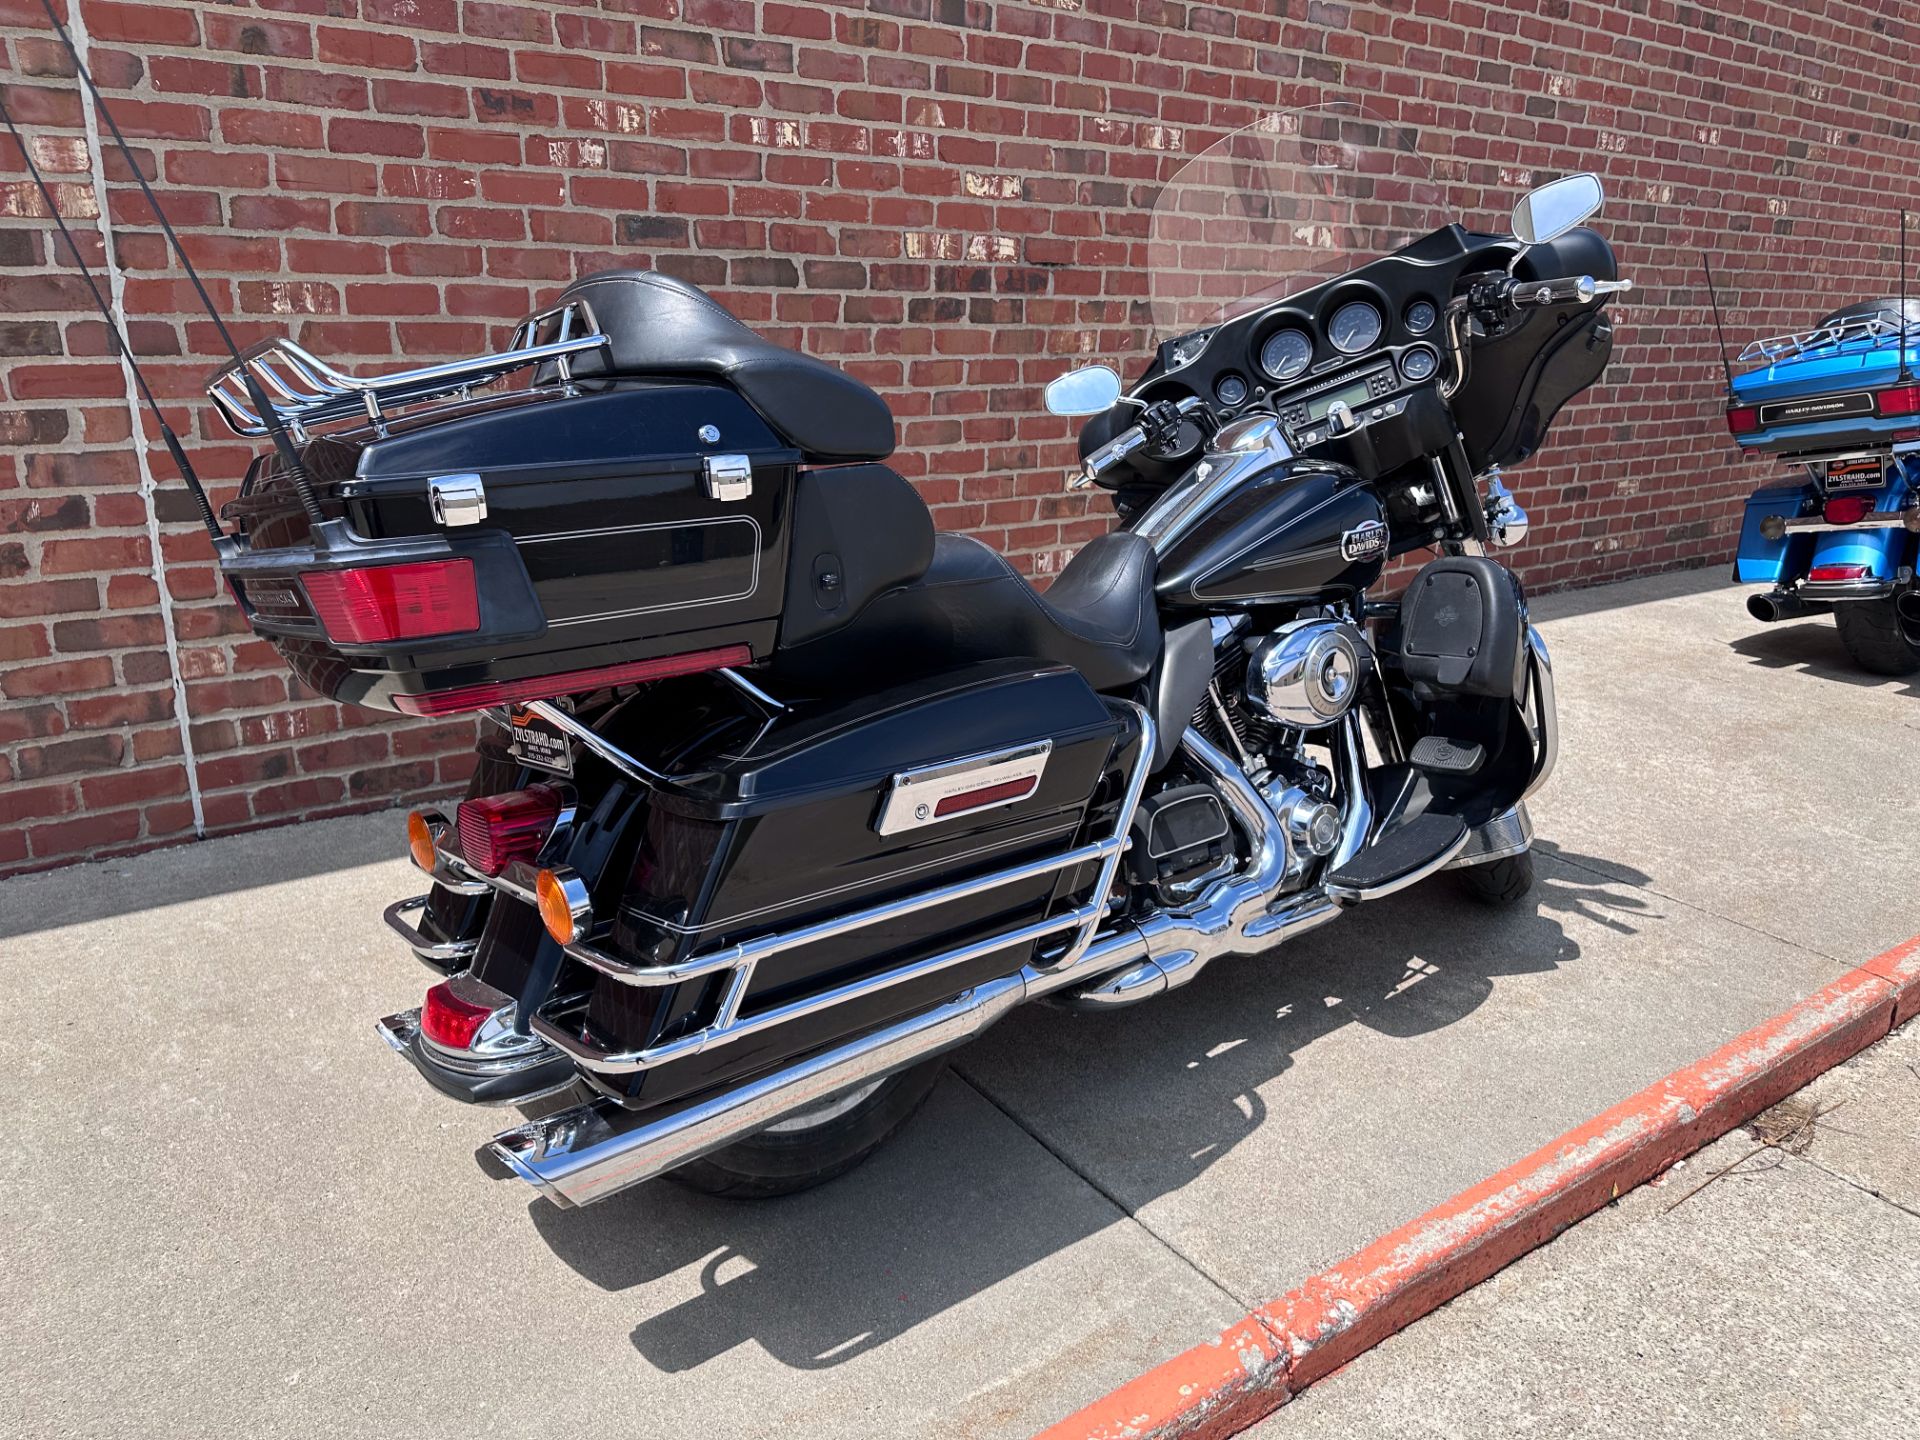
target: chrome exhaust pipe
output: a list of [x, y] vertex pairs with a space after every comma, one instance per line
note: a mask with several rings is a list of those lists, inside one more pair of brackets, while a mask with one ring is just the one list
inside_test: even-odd
[[1746, 604], [1749, 614], [1757, 620], [1767, 623], [1773, 623], [1788, 619], [1797, 618], [1813, 613], [1809, 604], [1790, 592], [1776, 590], [1765, 594], [1756, 594], [1749, 597]]

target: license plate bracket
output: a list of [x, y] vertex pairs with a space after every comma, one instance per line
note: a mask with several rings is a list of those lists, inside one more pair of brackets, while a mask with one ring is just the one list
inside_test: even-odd
[[557, 726], [530, 710], [516, 707], [508, 712], [509, 753], [521, 764], [569, 779], [573, 773], [573, 743], [570, 737]]

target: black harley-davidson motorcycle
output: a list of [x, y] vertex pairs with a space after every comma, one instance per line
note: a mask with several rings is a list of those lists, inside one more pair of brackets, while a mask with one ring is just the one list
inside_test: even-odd
[[[1514, 576], [1485, 552], [1526, 528], [1498, 473], [1539, 448], [1558, 409], [1605, 368], [1615, 258], [1585, 222], [1602, 202], [1597, 179], [1573, 175], [1526, 196], [1507, 235], [1409, 221], [1434, 195], [1362, 116], [1334, 109], [1267, 117], [1197, 161], [1168, 188], [1154, 216], [1154, 311], [1175, 330], [1131, 389], [1096, 365], [1047, 386], [1054, 411], [1087, 416], [1078, 481], [1112, 489], [1123, 523], [1082, 548], [1043, 594], [980, 541], [936, 531], [916, 490], [886, 466], [896, 429], [882, 398], [839, 370], [766, 341], [693, 286], [651, 271], [598, 274], [572, 285], [501, 354], [366, 380], [339, 373], [289, 341], [257, 345], [219, 373], [209, 393], [235, 429], [275, 440], [228, 509], [218, 559], [251, 623], [319, 694], [415, 716], [485, 715], [478, 766], [462, 803], [408, 816], [412, 858], [432, 883], [385, 918], [438, 977], [421, 1007], [379, 1022], [384, 1039], [447, 1096], [526, 1113], [488, 1147], [497, 1162], [560, 1204], [582, 1205], [664, 1172], [714, 1192], [773, 1195], [850, 1168], [907, 1120], [951, 1050], [1027, 1000], [1099, 1012], [1186, 985], [1216, 956], [1257, 953], [1449, 867], [1487, 900], [1513, 900], [1530, 884], [1526, 799], [1554, 767], [1552, 669]], [[1393, 556], [1435, 550], [1396, 598], [1375, 593]]]

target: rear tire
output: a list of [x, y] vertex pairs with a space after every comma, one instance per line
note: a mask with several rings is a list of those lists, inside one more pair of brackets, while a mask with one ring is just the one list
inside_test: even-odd
[[855, 1168], [904, 1126], [930, 1094], [947, 1062], [943, 1055], [881, 1079], [869, 1089], [827, 1099], [756, 1134], [667, 1172], [669, 1180], [711, 1195], [757, 1199], [797, 1193], [825, 1183]]
[[1530, 891], [1534, 883], [1533, 863], [1530, 850], [1455, 872], [1464, 891], [1473, 899], [1491, 907], [1504, 907], [1516, 904]]
[[1857, 665], [1872, 673], [1890, 676], [1905, 676], [1920, 671], [1920, 649], [1905, 638], [1891, 598], [1870, 601], [1848, 601], [1835, 604], [1835, 620], [1843, 644]]

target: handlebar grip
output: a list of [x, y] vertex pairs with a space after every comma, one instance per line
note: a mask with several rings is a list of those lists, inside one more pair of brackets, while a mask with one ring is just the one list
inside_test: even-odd
[[1634, 288], [1632, 280], [1598, 281], [1589, 275], [1538, 282], [1516, 282], [1509, 294], [1510, 302], [1517, 310], [1563, 304], [1589, 304], [1601, 296], [1629, 292]]
[[1147, 443], [1147, 437], [1142, 427], [1136, 425], [1087, 455], [1083, 462], [1083, 473], [1088, 480], [1093, 479], [1139, 449]]

